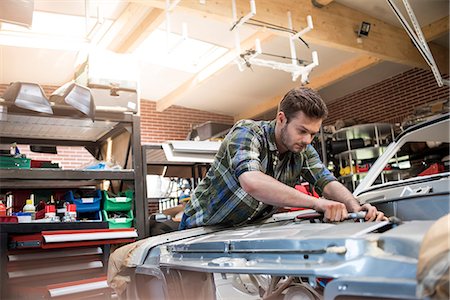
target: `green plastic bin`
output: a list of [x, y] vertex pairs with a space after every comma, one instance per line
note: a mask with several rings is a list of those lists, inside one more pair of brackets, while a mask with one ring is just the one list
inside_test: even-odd
[[127, 190], [127, 191], [119, 193], [117, 197], [109, 197], [107, 191], [102, 191], [103, 205], [103, 210], [108, 211], [130, 211], [132, 207], [133, 195], [134, 192], [131, 190]]
[[133, 223], [134, 218], [132, 210], [129, 211], [126, 218], [110, 218], [108, 215], [109, 211], [102, 210], [104, 221], [108, 222], [109, 229], [126, 228], [131, 228]]
[[19, 158], [7, 156], [0, 156], [0, 168], [4, 169], [8, 168], [23, 169], [30, 169], [31, 163], [31, 159], [25, 158]]

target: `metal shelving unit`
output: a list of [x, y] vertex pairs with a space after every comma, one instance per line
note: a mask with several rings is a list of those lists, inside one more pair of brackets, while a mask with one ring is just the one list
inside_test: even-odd
[[[196, 141], [174, 141], [165, 143], [142, 145], [143, 178], [146, 179], [148, 175], [163, 175], [166, 177], [192, 178], [191, 187], [193, 190], [198, 182], [202, 178], [209, 168], [220, 145], [220, 142]], [[148, 204], [159, 204], [163, 201], [168, 200], [174, 200], [167, 197], [148, 197], [147, 192], [147, 183], [144, 179], [144, 189], [147, 206], [145, 210], [146, 215], [145, 219], [148, 223], [149, 209]], [[148, 234], [150, 234], [150, 227], [146, 226], [149, 231]]]
[[[339, 160], [339, 166], [341, 170], [345, 166], [349, 167], [350, 171], [349, 174], [342, 175], [338, 179], [348, 187], [354, 190], [359, 181], [364, 177], [367, 172], [355, 172], [355, 169], [359, 162], [364, 161], [373, 161], [381, 155], [387, 147], [383, 142], [389, 136], [393, 141], [394, 137], [394, 132], [392, 124], [382, 123], [372, 123], [368, 124], [362, 124], [340, 129], [333, 134], [333, 138], [337, 141], [345, 141], [348, 149], [335, 155], [335, 158]], [[363, 139], [365, 147], [357, 148], [352, 148], [351, 143], [352, 139]]]
[[[0, 119], [0, 143], [5, 144], [13, 143], [46, 146], [83, 146], [97, 159], [102, 160], [106, 155], [106, 145], [109, 141], [113, 141], [113, 155], [118, 154], [115, 158], [123, 168], [122, 170], [46, 169], [0, 169], [0, 189], [53, 188], [73, 188], [85, 186], [98, 186], [103, 180], [111, 180], [117, 188], [125, 183], [132, 186], [135, 192], [134, 206], [135, 210], [135, 226], [140, 238], [146, 237], [144, 215], [143, 211], [146, 206], [144, 202], [140, 134], [140, 117], [136, 114], [127, 112], [103, 111], [97, 111], [94, 120], [88, 119], [69, 107], [53, 107], [54, 115], [44, 114], [18, 108], [3, 102], [4, 117]], [[114, 146], [117, 141], [117, 147]]]

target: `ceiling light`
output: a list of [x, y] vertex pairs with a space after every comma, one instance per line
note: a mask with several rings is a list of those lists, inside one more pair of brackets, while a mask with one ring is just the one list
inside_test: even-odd
[[34, 83], [14, 82], [5, 90], [3, 97], [6, 101], [11, 103], [18, 107], [42, 113], [53, 114], [53, 111], [49, 102], [45, 95], [44, 91], [42, 89], [39, 85]]
[[95, 106], [93, 98], [90, 89], [73, 82], [70, 82], [65, 84], [53, 92], [50, 98], [51, 101], [57, 103], [62, 103], [64, 102], [68, 104], [84, 114], [93, 120], [95, 116]]

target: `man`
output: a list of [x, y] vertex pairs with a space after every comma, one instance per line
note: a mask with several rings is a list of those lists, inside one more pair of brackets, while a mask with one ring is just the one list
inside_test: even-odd
[[[182, 229], [206, 225], [222, 224], [229, 226], [235, 226], [261, 219], [274, 213], [278, 207], [302, 207], [311, 208], [323, 213], [327, 221], [342, 221], [348, 217], [348, 212], [367, 211], [366, 220], [369, 221], [385, 219], [384, 214], [369, 204], [360, 205], [353, 196], [324, 166], [315, 150], [310, 144], [320, 128], [328, 113], [325, 103], [316, 92], [308, 88], [297, 88], [288, 92], [282, 99], [275, 121], [259, 121], [243, 120], [236, 123], [224, 139], [212, 165], [205, 177], [192, 194], [190, 202], [186, 205], [180, 227]], [[293, 188], [302, 178], [309, 182], [323, 198], [318, 199], [300, 192]]]

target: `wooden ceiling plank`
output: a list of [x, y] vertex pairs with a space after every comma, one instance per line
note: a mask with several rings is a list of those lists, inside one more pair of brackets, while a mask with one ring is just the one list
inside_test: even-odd
[[[162, 99], [158, 100], [156, 106], [156, 110], [160, 112], [163, 111], [171, 106], [176, 104], [177, 100], [181, 98], [195, 87], [197, 87], [201, 84], [205, 84], [208, 80], [229, 68], [233, 67], [238, 68], [232, 61], [236, 58], [236, 54], [234, 50], [230, 50], [217, 60], [223, 60], [228, 62], [219, 69], [215, 71], [212, 75], [203, 80], [200, 75], [202, 71], [208, 68], [210, 66], [207, 66], [202, 70], [186, 81], [186, 82]], [[254, 47], [255, 40], [258, 39], [262, 42], [264, 42], [275, 36], [270, 32], [265, 31], [261, 31], [252, 35], [244, 41], [241, 44], [242, 49], [246, 49]]]
[[428, 41], [432, 41], [440, 37], [449, 32], [449, 16], [440, 19], [428, 25], [424, 26], [421, 28], [425, 38]]
[[120, 15], [114, 22], [99, 42], [99, 46], [112, 51], [117, 51], [118, 46], [122, 45], [132, 31], [147, 14], [148, 11], [152, 9], [151, 7], [145, 6], [140, 5], [135, 3], [129, 3], [125, 8]]
[[[308, 42], [328, 47], [376, 57], [389, 61], [415, 67], [428, 68], [425, 62], [410, 41], [409, 37], [404, 30], [363, 13], [335, 2], [322, 8], [314, 7], [310, 0], [285, 1], [281, 0], [274, 0], [270, 1], [258, 1], [256, 7], [257, 14], [255, 18], [274, 24], [286, 27], [288, 26], [287, 11], [291, 11], [293, 19], [294, 28], [302, 28], [306, 26], [306, 15], [313, 15], [314, 29], [303, 36]], [[177, 9], [193, 10], [207, 17], [225, 20], [231, 23], [231, 4], [229, 0], [215, 0], [201, 4], [197, 1], [182, 1], [178, 4]], [[357, 42], [356, 30], [363, 20], [372, 24], [368, 38], [362, 38], [362, 43]], [[236, 0], [237, 11], [239, 16], [247, 14], [249, 10], [249, 0]], [[164, 1], [138, 1], [147, 5], [162, 5]], [[275, 34], [286, 35], [282, 31]]]
[[156, 29], [163, 23], [165, 19], [165, 14], [163, 9], [153, 8], [146, 16], [135, 28], [121, 44], [117, 48], [117, 52], [121, 53], [132, 52], [141, 43]]
[[[317, 90], [325, 87], [333, 83], [343, 79], [353, 74], [364, 70], [380, 62], [379, 58], [363, 55], [353, 59], [349, 60], [338, 66], [316, 77], [311, 78], [311, 83], [307, 86]], [[250, 109], [236, 116], [235, 121], [242, 119], [247, 119], [264, 113], [273, 109], [278, 106], [279, 101], [281, 100], [283, 96], [277, 96], [265, 101]]]
[[[351, 75], [356, 72], [359, 72], [367, 68], [375, 65], [382, 61], [380, 58], [364, 55], [348, 62], [321, 75], [321, 76], [311, 79], [311, 83], [309, 86], [315, 89], [319, 89], [329, 85], [335, 82], [343, 79]], [[422, 30], [427, 41], [430, 41], [441, 36], [449, 31], [449, 19], [448, 16], [423, 27]], [[261, 114], [276, 108], [282, 96], [278, 96], [268, 100], [262, 104], [250, 109], [243, 113], [235, 117], [236, 120], [253, 117]], [[449, 74], [449, 64], [448, 49], [430, 42], [429, 46], [440, 69], [441, 73]]]

